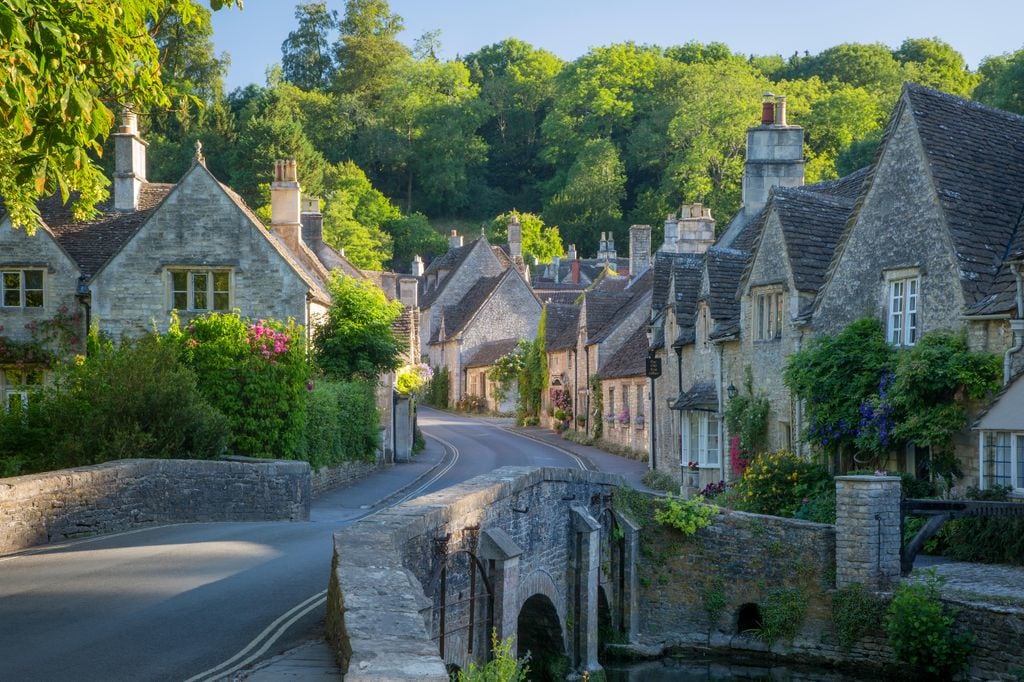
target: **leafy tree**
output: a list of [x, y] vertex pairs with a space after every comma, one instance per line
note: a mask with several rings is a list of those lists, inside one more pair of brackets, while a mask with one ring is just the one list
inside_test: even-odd
[[898, 91], [902, 78], [900, 65], [888, 47], [880, 43], [867, 44], [845, 43], [824, 50], [817, 55], [801, 58], [794, 56], [783, 72], [784, 76], [790, 78], [807, 78], [816, 75], [826, 82], [834, 80], [857, 87], [865, 87], [875, 91]]
[[974, 93], [975, 98], [984, 103], [1013, 113], [1024, 113], [1024, 49], [1012, 53], [986, 58], [978, 68], [982, 78]]
[[394, 72], [407, 64], [411, 59], [411, 53], [396, 37], [404, 28], [403, 20], [399, 15], [391, 13], [387, 0], [347, 0], [344, 16], [339, 23], [339, 37], [334, 46], [336, 69], [333, 86], [338, 92], [355, 94], [369, 110], [379, 103], [383, 92], [390, 86]]
[[326, 1], [299, 3], [295, 9], [295, 18], [299, 24], [296, 30], [290, 32], [282, 45], [282, 67], [284, 79], [305, 90], [323, 90], [329, 87], [334, 71], [333, 56], [330, 51], [329, 34], [338, 28], [338, 16], [336, 11], [327, 9]]
[[599, 139], [586, 142], [569, 171], [565, 186], [545, 205], [544, 218], [549, 222], [558, 223], [565, 232], [565, 238], [585, 252], [596, 251], [598, 231], [618, 231], [620, 239], [624, 236], [621, 205], [625, 197], [625, 170], [617, 149], [609, 140]]
[[328, 376], [345, 380], [356, 378], [373, 380], [382, 372], [396, 369], [399, 365], [399, 344], [391, 327], [400, 314], [402, 306], [396, 301], [388, 301], [381, 290], [368, 281], [351, 278], [335, 271], [327, 285], [332, 301], [323, 324], [313, 332], [314, 355], [319, 366]]
[[905, 79], [960, 96], [969, 97], [980, 79], [979, 75], [971, 72], [962, 55], [947, 43], [937, 38], [907, 38], [894, 54], [895, 58], [904, 65]]
[[524, 257], [529, 263], [535, 255], [540, 262], [549, 263], [553, 256], [564, 256], [564, 249], [558, 227], [547, 227], [539, 216], [529, 213], [508, 212], [498, 216], [491, 222], [488, 231], [492, 236], [493, 241], [500, 243], [508, 241], [508, 226], [515, 217], [519, 219], [522, 230], [522, 249]]
[[836, 168], [837, 157], [844, 151], [850, 149], [854, 142], [869, 139], [876, 139], [880, 135], [889, 111], [882, 107], [877, 97], [863, 88], [842, 84], [835, 84], [813, 102], [809, 112], [801, 121], [807, 131], [807, 143], [812, 151], [806, 172], [808, 183], [839, 177]]
[[360, 168], [350, 161], [333, 168], [329, 178], [334, 191], [328, 197], [324, 217], [324, 238], [327, 243], [339, 249], [344, 249], [347, 258], [356, 266], [364, 269], [381, 270], [392, 254], [392, 239], [382, 228], [382, 224], [400, 218], [400, 212], [387, 198], [373, 187]]
[[[111, 108], [131, 105], [142, 111], [154, 106], [169, 107], [173, 93], [160, 78], [160, 51], [153, 38], [165, 16], [174, 15], [185, 25], [197, 19], [198, 7], [192, 0], [128, 0], [104, 3], [68, 2], [61, 0], [34, 0], [30, 2], [6, 2], [0, 5], [0, 62], [5, 64], [4, 88], [0, 93], [0, 192], [14, 225], [33, 230], [37, 213], [35, 200], [59, 190], [65, 200], [73, 190], [79, 192], [73, 208], [77, 219], [92, 215], [96, 203], [106, 196], [107, 181], [91, 155], [102, 153], [101, 145], [115, 121]], [[216, 10], [235, 0], [210, 0], [211, 7]]]
[[417, 212], [410, 215], [391, 220], [384, 225], [384, 230], [390, 235], [393, 242], [393, 253], [390, 265], [391, 269], [398, 272], [409, 272], [414, 256], [419, 255], [426, 261], [446, 252], [448, 248], [448, 241], [432, 227], [428, 219], [424, 214]]

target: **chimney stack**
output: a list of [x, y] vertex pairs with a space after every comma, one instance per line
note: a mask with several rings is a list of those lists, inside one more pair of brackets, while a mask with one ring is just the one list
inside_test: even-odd
[[419, 281], [415, 277], [401, 276], [398, 279], [399, 301], [405, 306], [409, 308], [413, 308], [417, 306]]
[[301, 233], [303, 241], [312, 248], [317, 248], [323, 243], [323, 235], [322, 231], [323, 219], [320, 207], [320, 202], [318, 197], [313, 197], [303, 196], [301, 200]]
[[676, 251], [676, 245], [678, 238], [678, 220], [675, 213], [669, 213], [664, 224], [664, 233], [663, 244], [659, 251], [672, 253]]
[[411, 266], [411, 274], [416, 277], [422, 277], [425, 269], [423, 261], [420, 255], [416, 254], [413, 259]]
[[571, 262], [577, 260], [577, 250], [575, 244], [570, 244], [567, 253], [567, 259]]
[[448, 238], [449, 244], [449, 248], [457, 248], [463, 246], [463, 239], [461, 235], [459, 235], [455, 229], [452, 229]]
[[508, 243], [510, 256], [514, 259], [522, 257], [522, 227], [517, 215], [514, 215], [508, 225], [507, 230]]
[[552, 260], [553, 280], [555, 283], [559, 283], [561, 278], [560, 273], [560, 268], [561, 258], [557, 255], [553, 255]]
[[630, 231], [629, 256], [630, 260], [629, 271], [630, 276], [635, 278], [651, 266], [651, 225], [632, 225]]
[[274, 179], [271, 185], [271, 229], [276, 232], [293, 252], [297, 252], [302, 241], [301, 202], [301, 189], [297, 179], [297, 168], [295, 159], [275, 160]]
[[575, 258], [570, 261], [571, 275], [571, 282], [578, 284], [580, 281], [580, 260]]
[[613, 233], [610, 230], [607, 235], [606, 258], [606, 262], [614, 263], [617, 259], [617, 255], [615, 246]]
[[742, 183], [742, 214], [745, 221], [749, 220], [763, 208], [773, 187], [798, 187], [804, 184], [803, 127], [788, 125], [786, 121], [786, 98], [766, 93], [763, 98], [761, 125], [749, 128], [747, 132], [746, 159]]
[[679, 238], [676, 244], [676, 253], [704, 253], [715, 242], [715, 222], [708, 207], [704, 207], [700, 202], [681, 206], [678, 223]]
[[116, 133], [111, 134], [114, 139], [115, 162], [114, 183], [114, 209], [121, 211], [134, 211], [138, 209], [139, 199], [142, 184], [146, 182], [146, 144], [139, 136], [136, 114], [129, 107], [122, 110], [121, 123]]

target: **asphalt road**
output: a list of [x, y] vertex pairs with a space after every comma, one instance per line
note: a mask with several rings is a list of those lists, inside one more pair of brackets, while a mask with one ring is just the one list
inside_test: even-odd
[[[352, 487], [326, 494], [313, 503], [310, 522], [228, 523], [182, 524], [149, 528], [52, 546], [0, 558], [0, 680], [194, 680], [215, 680], [311, 638], [322, 622], [333, 531], [375, 511], [372, 505], [392, 493], [406, 465], [397, 465]], [[425, 494], [506, 465], [581, 467], [572, 455], [505, 431], [493, 424], [422, 408], [418, 422], [428, 438], [428, 448], [445, 448], [444, 465], [414, 493]]]

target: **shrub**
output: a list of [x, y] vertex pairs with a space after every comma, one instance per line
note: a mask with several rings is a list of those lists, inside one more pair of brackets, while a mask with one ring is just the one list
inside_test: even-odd
[[31, 396], [27, 408], [16, 400], [7, 411], [0, 406], [0, 478], [14, 476], [40, 470], [52, 439], [46, 417], [47, 413], [42, 406], [43, 401], [39, 393]]
[[786, 450], [770, 453], [762, 453], [754, 457], [736, 487], [740, 491], [739, 499], [744, 510], [760, 513], [782, 516], [792, 516], [814, 496], [822, 494], [831, 484], [831, 478], [824, 468], [807, 462]]
[[449, 407], [449, 389], [450, 379], [448, 367], [441, 367], [433, 369], [433, 376], [425, 390], [425, 400], [429, 405], [440, 408], [445, 409]]
[[463, 412], [482, 413], [487, 411], [487, 405], [486, 401], [483, 397], [472, 394], [466, 394], [457, 402], [456, 409]]
[[284, 323], [271, 320], [260, 320], [254, 323], [237, 315], [212, 313], [194, 319], [183, 329], [174, 320], [167, 337], [179, 346], [183, 363], [196, 373], [199, 388], [205, 399], [228, 418], [231, 432], [230, 449], [237, 454], [259, 457], [299, 458], [304, 448], [305, 392], [311, 369], [306, 360], [302, 328], [291, 321]]
[[401, 314], [402, 306], [398, 301], [388, 301], [382, 291], [369, 281], [355, 279], [336, 271], [329, 280], [328, 287], [332, 300], [325, 319], [313, 334], [313, 345], [318, 365], [330, 377], [345, 380], [356, 378], [373, 379], [381, 372], [397, 369], [400, 346], [391, 326]]
[[41, 460], [30, 463], [29, 468], [39, 470], [86, 465], [121, 458], [206, 458], [218, 456], [225, 446], [228, 421], [203, 398], [193, 371], [179, 363], [179, 348], [152, 334], [133, 341], [124, 340], [119, 348], [108, 347], [80, 363], [65, 365], [56, 370], [55, 384], [41, 399], [40, 410], [45, 416], [47, 443], [40, 448], [50, 453]]
[[718, 507], [705, 501], [701, 498], [697, 497], [686, 500], [681, 500], [670, 495], [660, 501], [654, 515], [655, 520], [664, 525], [677, 529], [686, 536], [692, 536], [699, 530], [711, 525], [713, 517], [719, 513]]
[[680, 487], [678, 479], [662, 471], [656, 470], [650, 470], [642, 477], [642, 482], [649, 487], [653, 489], [671, 493], [678, 492]]
[[379, 444], [379, 415], [376, 405], [373, 387], [364, 382], [339, 382], [319, 381], [313, 389], [308, 392], [306, 401], [307, 419], [305, 457], [314, 468], [333, 465], [345, 461], [372, 461]]
[[917, 679], [951, 679], [966, 666], [973, 642], [970, 634], [956, 632], [955, 619], [946, 612], [941, 601], [939, 589], [943, 581], [931, 570], [923, 582], [904, 582], [897, 589], [887, 612], [885, 626], [889, 643], [897, 660], [908, 666], [905, 673]]
[[433, 377], [433, 370], [429, 365], [421, 363], [416, 365], [405, 365], [397, 370], [395, 380], [395, 389], [399, 392], [406, 395], [419, 394], [429, 383]]
[[857, 582], [841, 588], [837, 589], [832, 598], [832, 618], [840, 647], [846, 651], [868, 634], [875, 631], [884, 614], [883, 604], [877, 597]]
[[460, 671], [455, 679], [459, 682], [525, 682], [530, 669], [527, 664], [530, 658], [529, 654], [518, 660], [512, 653], [512, 637], [499, 641], [496, 630], [492, 630], [492, 660], [483, 665], [471, 663], [465, 671]]
[[783, 639], [791, 642], [802, 627], [807, 612], [807, 600], [804, 594], [798, 589], [780, 589], [769, 594], [760, 607], [762, 618], [762, 626], [757, 633], [758, 637], [771, 645], [776, 641]]
[[[945, 544], [945, 555], [957, 560], [973, 562], [1024, 565], [1024, 519], [1011, 517], [967, 517], [945, 523], [940, 533]], [[1006, 501], [1012, 488], [1007, 486], [995, 486], [987, 490], [969, 489], [966, 496], [970, 499], [998, 501]]]

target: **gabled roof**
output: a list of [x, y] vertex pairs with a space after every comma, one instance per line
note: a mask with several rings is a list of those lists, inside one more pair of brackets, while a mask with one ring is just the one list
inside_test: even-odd
[[585, 343], [589, 344], [594, 342], [594, 337], [600, 334], [613, 319], [618, 311], [632, 300], [632, 295], [626, 292], [612, 292], [588, 291], [585, 295], [583, 312], [581, 314], [586, 336]]
[[903, 96], [914, 119], [929, 166], [935, 190], [947, 220], [967, 306], [977, 304], [986, 298], [1014, 240], [1024, 208], [1024, 117], [1012, 114], [918, 85], [904, 84]]
[[545, 307], [546, 315], [545, 338], [545, 350], [549, 351], [562, 349], [555, 347], [557, 340], [569, 330], [571, 340], [566, 346], [574, 346], [579, 316], [579, 306], [571, 304], [567, 305], [563, 304], [547, 303]]
[[432, 288], [422, 293], [419, 302], [420, 308], [429, 308], [446, 287], [454, 272], [459, 268], [482, 237], [460, 247], [451, 248], [444, 254], [432, 260], [428, 267], [424, 270], [424, 275], [434, 274], [441, 270], [448, 270], [449, 274]]
[[493, 365], [502, 357], [514, 350], [518, 343], [518, 339], [505, 339], [501, 340], [488, 342], [478, 346], [474, 352], [464, 363], [464, 368], [485, 367]]
[[600, 379], [610, 379], [614, 378], [644, 376], [646, 371], [645, 362], [648, 351], [648, 342], [646, 332], [646, 324], [641, 324], [633, 333], [602, 367], [598, 374]]
[[700, 290], [704, 264], [704, 253], [694, 258], [695, 254], [684, 254], [691, 257], [675, 259], [672, 275], [674, 295], [673, 309], [679, 331], [673, 342], [674, 347], [693, 343], [695, 339], [695, 312]]
[[90, 277], [100, 270], [145, 223], [174, 187], [172, 184], [154, 183], [143, 183], [140, 189], [139, 208], [135, 211], [120, 211], [113, 209], [113, 197], [97, 206], [100, 213], [89, 221], [76, 221], [72, 214], [70, 201], [67, 205], [60, 200], [59, 194], [55, 194], [41, 201], [39, 205], [41, 219], [51, 232], [58, 243], [76, 263], [84, 276]]
[[712, 334], [712, 338], [718, 338], [734, 324], [738, 325], [740, 312], [740, 302], [737, 295], [739, 284], [749, 257], [749, 252], [728, 248], [711, 247], [705, 255], [709, 281], [709, 293], [707, 299], [711, 316], [718, 324]]
[[[467, 291], [460, 301], [453, 305], [444, 306], [443, 313], [443, 325], [446, 339], [460, 333], [483, 304], [492, 294], [509, 271], [505, 270], [502, 274], [489, 277], [480, 277]], [[439, 325], [430, 342], [435, 344], [441, 340], [439, 334], [441, 325]]]

